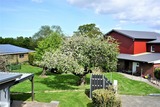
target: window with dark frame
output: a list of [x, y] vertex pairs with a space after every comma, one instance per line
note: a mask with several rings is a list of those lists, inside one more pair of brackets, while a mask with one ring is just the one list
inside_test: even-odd
[[24, 58], [24, 54], [19, 54], [19, 58]]

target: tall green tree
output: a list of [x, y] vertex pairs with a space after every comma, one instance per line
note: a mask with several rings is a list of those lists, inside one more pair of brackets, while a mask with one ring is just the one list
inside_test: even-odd
[[52, 30], [54, 31], [52, 32], [57, 32], [58, 33], [62, 36], [65, 36], [60, 26], [56, 25], [52, 25], [54, 26], [51, 26]]
[[34, 47], [37, 47], [39, 41], [40, 41], [46, 38], [54, 32], [59, 33], [59, 34], [64, 36], [64, 35], [60, 26], [56, 25], [51, 26], [47, 25], [43, 25], [45, 26], [41, 26], [40, 30], [37, 32], [32, 36], [32, 40], [35, 44], [36, 46]]
[[62, 39], [63, 41], [62, 36], [63, 35], [58, 34], [60, 33], [54, 32], [52, 33], [44, 39], [43, 40], [38, 42], [38, 47], [36, 48], [35, 59], [39, 61], [42, 60], [42, 56], [43, 56], [45, 52], [52, 51], [50, 50], [54, 51], [59, 48], [62, 44]]
[[46, 25], [42, 26], [41, 26], [40, 30], [34, 34], [32, 38], [35, 40], [41, 40], [45, 38], [53, 32], [50, 26]]
[[14, 38], [10, 37], [8, 38], [4, 38], [3, 40], [3, 44], [15, 44], [15, 40], [16, 41]]
[[103, 36], [103, 34], [100, 30], [96, 25], [97, 24], [92, 23], [90, 24], [85, 24], [78, 27], [78, 30], [74, 32], [74, 35], [79, 36], [83, 36], [93, 38], [98, 38]]
[[42, 40], [51, 34], [51, 33], [56, 32], [61, 34], [62, 36], [63, 33], [60, 26], [56, 25], [51, 26], [47, 25], [43, 25], [45, 26], [41, 26], [40, 30], [34, 34], [32, 38], [35, 40], [39, 40], [38, 41]]
[[24, 47], [24, 40], [23, 36], [20, 36], [16, 38], [16, 45], [19, 46]]
[[25, 37], [24, 40], [23, 44], [25, 44], [23, 46], [29, 49], [33, 49], [33, 51], [36, 47], [34, 46], [36, 46], [32, 38], [30, 37]]

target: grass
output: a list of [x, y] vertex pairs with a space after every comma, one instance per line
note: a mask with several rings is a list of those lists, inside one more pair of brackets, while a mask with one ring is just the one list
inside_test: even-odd
[[[25, 72], [30, 73], [34, 73], [35, 75], [34, 80], [34, 84], [35, 100], [41, 102], [47, 102], [56, 101], [60, 101], [60, 107], [83, 107], [91, 107], [91, 101], [85, 93], [85, 91], [86, 87], [89, 87], [89, 84], [85, 85], [87, 86], [78, 86], [77, 85], [78, 78], [75, 76], [71, 74], [52, 74], [48, 73], [47, 76], [48, 77], [42, 77], [40, 76], [42, 69], [28, 65], [22, 65], [22, 69], [20, 70], [14, 71], [23, 73]], [[12, 95], [11, 93], [11, 98], [15, 100], [31, 100], [31, 93], [30, 95], [31, 87], [31, 82], [28, 80], [27, 80], [12, 87], [11, 89]], [[89, 79], [86, 80], [88, 80], [88, 84], [89, 83]]]
[[[152, 86], [147, 84], [147, 83], [139, 81], [133, 80], [127, 78], [122, 75], [115, 72], [114, 73], [113, 71], [112, 76], [114, 80], [118, 80], [118, 92], [119, 94], [132, 95], [147, 95], [151, 93], [160, 93], [160, 90]], [[111, 74], [106, 74], [107, 77], [110, 77]]]
[[[60, 107], [91, 107], [91, 101], [85, 93], [85, 92], [88, 88], [89, 90], [90, 74], [86, 76], [86, 78], [87, 84], [84, 86], [77, 86], [78, 77], [75, 76], [71, 74], [54, 74], [48, 73], [46, 78], [40, 76], [42, 69], [37, 67], [35, 67], [28, 65], [22, 65], [22, 69], [15, 72], [19, 72], [24, 73], [22, 72], [35, 73], [34, 82], [35, 88], [34, 86], [35, 96], [35, 100], [41, 102], [49, 102], [57, 100], [55, 101], [60, 101]], [[127, 78], [126, 78], [122, 75], [115, 72], [112, 74], [113, 79], [119, 80], [118, 81], [118, 92], [119, 94], [136, 95], [146, 95], [152, 93], [160, 93], [160, 90], [157, 89], [143, 82], [131, 80]], [[29, 93], [31, 90], [31, 84], [29, 80], [27, 80], [12, 87], [11, 90], [12, 94], [11, 98], [17, 100], [31, 100], [31, 94]], [[105, 73], [105, 74], [109, 79], [110, 77], [111, 73]]]
[[78, 91], [80, 92], [76, 91], [70, 91], [66, 92], [57, 92], [53, 93], [39, 94], [36, 96], [37, 101], [41, 101], [48, 102], [52, 101], [53, 99], [57, 101], [60, 101], [60, 107], [91, 107], [91, 100], [89, 99], [88, 98], [84, 93], [84, 91]]

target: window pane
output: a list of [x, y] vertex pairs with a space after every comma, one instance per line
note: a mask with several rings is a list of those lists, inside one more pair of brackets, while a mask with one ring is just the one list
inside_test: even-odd
[[19, 58], [24, 58], [24, 54], [19, 54]]

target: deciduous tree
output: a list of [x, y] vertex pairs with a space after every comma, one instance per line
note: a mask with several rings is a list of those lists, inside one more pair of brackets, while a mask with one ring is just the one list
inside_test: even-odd
[[102, 36], [103, 34], [100, 30], [96, 25], [97, 24], [90, 23], [92, 24], [86, 24], [79, 26], [77, 31], [74, 32], [74, 35], [79, 36], [84, 36], [87, 37], [85, 36], [92, 38], [98, 38]]
[[50, 35], [53, 31], [50, 26], [46, 25], [42, 26], [41, 26], [40, 30], [34, 34], [32, 38], [36, 40], [41, 40], [45, 38]]
[[52, 33], [47, 37], [43, 40], [38, 42], [38, 47], [36, 49], [35, 59], [40, 61], [41, 60], [43, 55], [44, 55], [44, 53], [52, 50], [53, 51], [54, 51], [59, 48], [62, 44], [62, 37], [59, 33], [55, 32]]
[[56, 25], [51, 26], [47, 25], [43, 25], [45, 26], [41, 26], [40, 30], [34, 34], [32, 38], [35, 40], [40, 41], [44, 39], [52, 33], [55, 32], [60, 33], [62, 36], [63, 33], [60, 26]]
[[117, 65], [118, 45], [114, 40], [114, 39], [109, 37], [108, 39], [103, 41], [97, 38], [81, 37], [83, 36], [79, 37], [75, 36], [65, 41], [63, 45], [58, 52], [54, 53], [55, 52], [51, 51], [46, 52], [42, 58], [43, 60], [40, 61], [39, 64], [48, 68], [57, 68], [58, 70], [58, 72], [71, 72], [77, 76], [81, 77], [80, 78], [80, 82], [79, 82], [82, 86], [85, 82], [85, 75], [90, 72], [88, 71], [92, 68], [99, 67], [103, 69], [105, 70], [103, 71], [113, 71], [115, 70]]

